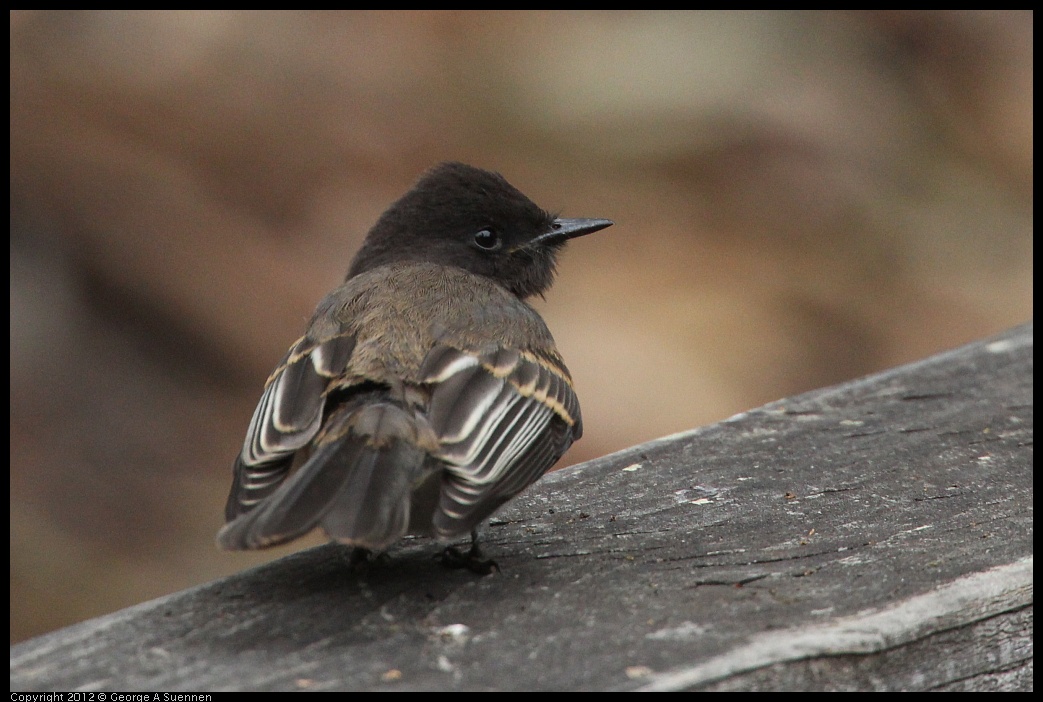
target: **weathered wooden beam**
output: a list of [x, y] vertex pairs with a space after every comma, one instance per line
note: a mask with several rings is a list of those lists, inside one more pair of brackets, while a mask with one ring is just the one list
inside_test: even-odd
[[483, 543], [502, 571], [486, 577], [442, 568], [432, 557], [439, 551], [430, 540], [413, 539], [393, 549], [388, 559], [351, 567], [343, 547], [321, 546], [246, 572], [45, 635], [11, 647], [11, 690], [136, 690], [515, 689], [1030, 690], [1032, 686], [1032, 523], [1033, 331], [1031, 323], [984, 341], [861, 380], [780, 401], [710, 426], [679, 434], [551, 474], [504, 510], [485, 531]]

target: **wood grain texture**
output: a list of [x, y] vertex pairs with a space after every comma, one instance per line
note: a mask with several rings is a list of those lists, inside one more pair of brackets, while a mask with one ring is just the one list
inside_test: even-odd
[[1032, 543], [1033, 329], [1030, 323], [998, 336], [875, 376], [776, 402], [717, 424], [652, 442], [547, 476], [496, 516], [483, 535], [486, 553], [497, 560], [502, 572], [485, 577], [440, 567], [434, 542], [415, 538], [393, 549], [386, 559], [351, 568], [346, 549], [329, 545], [12, 646], [12, 690], [152, 690], [437, 689], [1032, 690]]

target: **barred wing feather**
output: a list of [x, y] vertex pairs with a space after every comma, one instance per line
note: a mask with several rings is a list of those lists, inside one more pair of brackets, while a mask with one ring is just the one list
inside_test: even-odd
[[309, 443], [320, 428], [326, 391], [331, 381], [343, 374], [355, 345], [355, 338], [351, 335], [342, 335], [318, 342], [305, 337], [296, 342], [267, 381], [265, 390], [256, 408], [247, 432], [242, 451], [235, 461], [234, 482], [226, 507], [226, 518], [230, 520], [250, 509], [273, 492], [285, 479], [292, 465], [294, 453]]
[[438, 457], [447, 464], [447, 476], [443, 483], [440, 507], [434, 517], [435, 532], [444, 536], [462, 535], [520, 491], [543, 475], [582, 433], [579, 405], [567, 373], [560, 361], [517, 350], [500, 348], [486, 353], [472, 353], [441, 345], [429, 354], [421, 372], [422, 381], [432, 387], [428, 418], [440, 442]]

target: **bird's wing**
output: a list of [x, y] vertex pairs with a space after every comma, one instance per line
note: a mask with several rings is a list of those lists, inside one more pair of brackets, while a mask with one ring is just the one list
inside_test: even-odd
[[242, 451], [235, 461], [232, 487], [226, 505], [226, 519], [230, 521], [248, 511], [278, 488], [289, 472], [296, 452], [310, 442], [320, 428], [327, 390], [333, 380], [343, 375], [355, 346], [355, 335], [346, 333], [321, 340], [303, 337], [294, 344], [268, 380], [263, 394], [255, 410], [247, 432]]
[[440, 502], [434, 518], [434, 531], [445, 538], [466, 534], [494, 510], [543, 475], [582, 433], [581, 411], [567, 371], [558, 357], [503, 347], [479, 353], [446, 346], [437, 346], [429, 353], [421, 370], [421, 380], [432, 390], [428, 418], [440, 442], [437, 457], [448, 465]]

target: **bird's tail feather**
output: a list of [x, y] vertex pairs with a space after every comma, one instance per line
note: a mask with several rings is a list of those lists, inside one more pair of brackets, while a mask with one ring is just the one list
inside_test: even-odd
[[262, 548], [292, 540], [320, 525], [335, 540], [376, 550], [384, 548], [404, 536], [409, 530], [410, 494], [430, 470], [426, 463], [429, 428], [420, 425], [416, 415], [394, 402], [383, 399], [379, 401], [358, 402], [342, 405], [327, 422], [309, 459], [275, 491], [250, 511], [229, 522], [218, 534], [218, 542], [223, 548], [234, 550]]

